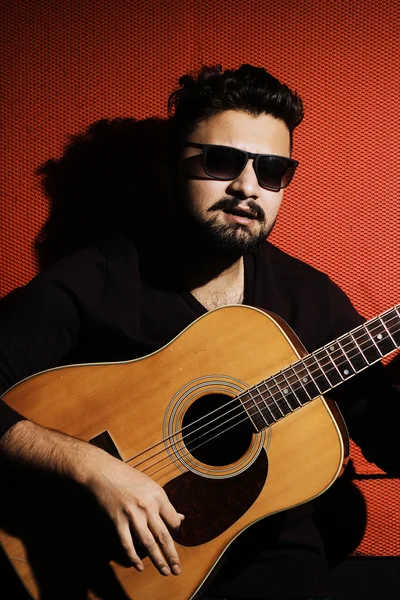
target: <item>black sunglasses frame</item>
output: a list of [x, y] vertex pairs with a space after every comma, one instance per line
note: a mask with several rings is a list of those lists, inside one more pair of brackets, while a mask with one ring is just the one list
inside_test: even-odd
[[[299, 162], [293, 159], [287, 157], [271, 154], [260, 154], [248, 152], [234, 147], [222, 145], [197, 143], [193, 142], [187, 142], [182, 146], [197, 148], [203, 150], [203, 167], [204, 171], [210, 178], [223, 181], [233, 180], [240, 176], [240, 175], [246, 167], [249, 159], [253, 159], [253, 166], [259, 185], [264, 188], [274, 191], [278, 191], [287, 187], [290, 183], [299, 164]], [[217, 177], [208, 171], [207, 166], [207, 154], [209, 150], [214, 148], [221, 148], [235, 151], [245, 156], [246, 159], [242, 169], [233, 177]], [[285, 175], [290, 169], [288, 181], [283, 185], [277, 187], [275, 186], [267, 186], [261, 183], [258, 171], [258, 162], [261, 157], [276, 158], [282, 161], [286, 166], [286, 170]]]

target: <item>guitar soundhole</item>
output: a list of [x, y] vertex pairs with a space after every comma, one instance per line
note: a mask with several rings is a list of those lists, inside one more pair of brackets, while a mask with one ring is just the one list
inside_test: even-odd
[[230, 464], [240, 459], [249, 448], [254, 431], [251, 423], [243, 407], [239, 401], [223, 394], [208, 394], [195, 401], [187, 410], [183, 419], [183, 439], [186, 447], [196, 459], [211, 466], [221, 466]]

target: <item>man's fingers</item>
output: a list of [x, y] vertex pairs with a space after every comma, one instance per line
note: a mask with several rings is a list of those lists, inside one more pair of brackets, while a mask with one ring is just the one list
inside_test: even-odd
[[162, 520], [159, 517], [149, 520], [149, 527], [154, 536], [154, 537], [162, 551], [173, 574], [178, 575], [181, 571], [181, 567], [179, 557], [174, 542], [168, 529]]
[[160, 507], [160, 515], [163, 520], [168, 527], [173, 530], [178, 529], [183, 521], [184, 517], [181, 513], [177, 513], [177, 512], [173, 506], [167, 498], [165, 502], [164, 501]]
[[[167, 543], [165, 532], [159, 533], [163, 526], [165, 531], [169, 537], [173, 546], [172, 540], [168, 531], [160, 520], [161, 526], [158, 523], [151, 528], [148, 527], [147, 521], [135, 518], [132, 522], [132, 526], [138, 539], [146, 551], [146, 552], [153, 563], [162, 575], [169, 575], [171, 571], [171, 567], [176, 563], [169, 563], [168, 556], [165, 556], [161, 550], [161, 545], [165, 546]], [[153, 533], [152, 528], [154, 531], [155, 535]]]
[[130, 529], [129, 523], [125, 522], [125, 523], [116, 526], [122, 547], [126, 555], [134, 567], [139, 571], [143, 571], [144, 567], [143, 563], [138, 555], [134, 546]]

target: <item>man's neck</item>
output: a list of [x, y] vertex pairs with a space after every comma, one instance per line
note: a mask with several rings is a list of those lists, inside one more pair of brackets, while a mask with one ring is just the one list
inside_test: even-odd
[[181, 240], [177, 243], [178, 238], [170, 235], [161, 235], [152, 246], [144, 245], [140, 250], [143, 275], [149, 279], [154, 285], [182, 291], [189, 291], [208, 309], [227, 304], [239, 303], [243, 302], [244, 278], [244, 261], [239, 252], [235, 254], [193, 245], [190, 240]]
[[244, 288], [244, 262], [242, 256], [234, 263], [216, 275], [211, 279], [197, 286], [191, 288], [190, 290], [194, 297], [204, 306], [209, 310], [230, 304], [240, 304], [243, 302]]

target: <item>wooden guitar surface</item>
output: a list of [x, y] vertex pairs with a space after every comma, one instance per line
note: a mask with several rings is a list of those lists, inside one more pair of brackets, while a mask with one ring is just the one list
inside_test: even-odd
[[[83, 440], [99, 443], [104, 437], [124, 461], [147, 474], [164, 487], [175, 507], [186, 515], [184, 524], [175, 538], [183, 569], [181, 576], [162, 577], [145, 556], [143, 574], [122, 565], [107, 553], [112, 546], [112, 533], [92, 525], [83, 514], [90, 514], [96, 524], [96, 509], [81, 490], [69, 489], [66, 482], [53, 483], [39, 474], [8, 483], [15, 488], [13, 500], [0, 500], [0, 543], [33, 599], [65, 598], [101, 600], [189, 600], [194, 598], [228, 546], [242, 531], [261, 518], [308, 501], [325, 491], [340, 473], [347, 451], [347, 436], [341, 417], [320, 396], [271, 426], [257, 432], [235, 397], [294, 362], [306, 352], [286, 324], [262, 311], [244, 306], [229, 306], [211, 312], [199, 319], [161, 350], [142, 359], [127, 362], [75, 366], [53, 369], [27, 379], [7, 392], [3, 401], [31, 420]], [[217, 405], [225, 414], [228, 401], [234, 417], [233, 426], [223, 436], [218, 429], [204, 437], [204, 419]], [[102, 533], [95, 549], [84, 544], [94, 531]], [[191, 423], [191, 434], [181, 435]], [[61, 496], [65, 505], [58, 503]]]

